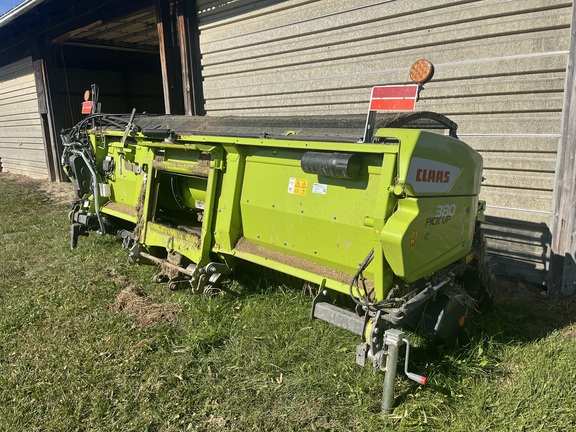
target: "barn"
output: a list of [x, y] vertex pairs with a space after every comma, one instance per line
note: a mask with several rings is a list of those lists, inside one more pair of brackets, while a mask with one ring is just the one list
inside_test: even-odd
[[0, 17], [0, 166], [3, 171], [61, 182], [59, 131], [79, 121], [83, 91], [97, 83], [104, 112], [128, 112], [134, 107], [140, 112], [189, 115], [286, 116], [365, 114], [372, 85], [407, 83], [407, 70], [416, 59], [427, 58], [435, 64], [435, 79], [427, 85], [418, 109], [442, 112], [458, 124], [459, 137], [483, 154], [485, 167], [482, 197], [488, 203], [484, 228], [497, 273], [546, 286], [552, 296], [575, 294], [576, 264], [574, 260], [575, 202], [574, 66], [575, 20], [572, 0], [348, 0], [100, 0], [26, 0]]

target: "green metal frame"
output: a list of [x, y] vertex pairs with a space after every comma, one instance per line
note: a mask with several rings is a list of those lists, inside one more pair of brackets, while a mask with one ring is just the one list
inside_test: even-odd
[[[396, 276], [410, 283], [444, 267], [469, 254], [472, 241], [482, 166], [481, 157], [459, 140], [425, 131], [404, 129], [381, 129], [374, 135], [384, 143], [351, 143], [203, 135], [180, 135], [173, 143], [147, 137], [138, 132], [124, 141], [121, 131], [94, 131], [91, 138], [96, 154], [96, 164], [101, 167], [106, 157], [115, 161], [115, 170], [108, 180], [113, 194], [100, 200], [102, 214], [136, 224], [137, 242], [149, 249], [160, 248], [186, 257], [200, 268], [214, 261], [225, 262], [232, 267], [235, 259], [242, 259], [347, 294], [352, 277], [367, 254], [373, 249], [375, 257], [363, 273], [373, 291], [372, 296], [376, 301], [386, 298]], [[205, 185], [204, 191], [183, 191], [194, 208], [194, 195], [204, 197], [202, 222], [186, 229], [157, 220], [157, 212], [165, 198], [167, 187], [162, 180], [172, 176]], [[356, 178], [333, 178], [304, 172], [300, 165], [302, 155], [311, 150], [319, 152], [354, 153], [361, 161], [361, 170]], [[411, 165], [416, 159], [459, 168], [458, 177], [449, 190], [440, 193], [420, 191], [410, 179]], [[441, 223], [431, 219], [444, 208], [451, 214]], [[291, 181], [296, 189], [290, 192]], [[182, 226], [189, 223], [182, 217]]]

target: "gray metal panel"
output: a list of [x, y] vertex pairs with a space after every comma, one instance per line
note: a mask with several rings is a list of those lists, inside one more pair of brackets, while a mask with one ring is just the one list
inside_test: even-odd
[[550, 219], [557, 145], [559, 140], [565, 76], [570, 37], [573, 0], [434, 0], [426, 2], [414, 0], [379, 1], [355, 0], [219, 1], [199, 1], [202, 58], [207, 113], [215, 115], [300, 115], [361, 114], [366, 112], [371, 86], [408, 82], [407, 70], [417, 58], [428, 58], [436, 65], [435, 79], [425, 87], [417, 109], [441, 112], [458, 123], [460, 136], [483, 154], [486, 168], [482, 198], [487, 200], [487, 213], [506, 227], [497, 237], [491, 230], [490, 247], [497, 254], [530, 263], [532, 280], [544, 281], [546, 242], [519, 243], [506, 234], [510, 227], [524, 223], [547, 224]]
[[31, 58], [27, 58], [0, 68], [0, 159], [3, 171], [26, 175], [37, 178], [48, 178], [48, 172], [46, 162], [40, 115], [38, 111], [38, 105], [35, 81]]

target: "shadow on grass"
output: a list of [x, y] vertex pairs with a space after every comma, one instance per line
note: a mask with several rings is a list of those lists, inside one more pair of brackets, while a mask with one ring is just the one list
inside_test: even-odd
[[553, 331], [561, 329], [576, 321], [576, 299], [566, 299], [555, 301], [550, 299], [543, 287], [523, 283], [507, 279], [499, 279], [494, 290], [494, 303], [491, 309], [485, 314], [477, 316], [468, 334], [472, 337], [476, 337], [480, 334], [487, 335], [500, 343], [522, 343], [534, 341], [545, 337]]
[[[433, 378], [426, 387], [436, 393], [450, 397], [457, 396], [462, 392], [462, 383], [471, 378], [486, 378], [503, 372], [498, 368], [504, 353], [509, 346], [522, 346], [545, 338], [553, 332], [564, 328], [576, 322], [576, 299], [566, 299], [559, 301], [550, 300], [542, 287], [500, 278], [495, 285], [494, 300], [492, 307], [483, 314], [475, 316], [456, 341], [450, 345], [441, 344], [432, 340], [421, 340], [417, 347], [410, 351], [410, 370], [419, 373], [426, 373]], [[398, 392], [394, 406], [402, 405], [418, 389], [418, 383], [406, 382]], [[404, 355], [402, 351], [398, 367], [399, 375], [402, 375]]]

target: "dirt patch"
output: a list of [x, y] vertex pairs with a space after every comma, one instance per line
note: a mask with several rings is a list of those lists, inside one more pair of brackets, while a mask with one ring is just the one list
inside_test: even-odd
[[110, 308], [112, 312], [117, 313], [122, 311], [129, 315], [134, 321], [134, 326], [138, 328], [146, 328], [163, 322], [172, 323], [181, 311], [181, 306], [174, 304], [154, 303], [141, 288], [134, 286], [129, 286], [121, 291], [117, 296]]
[[505, 278], [499, 276], [493, 285], [493, 297], [508, 300], [512, 300], [525, 301], [539, 303], [550, 301], [545, 287], [539, 285], [527, 283], [512, 279]]
[[[552, 328], [562, 328], [573, 325], [576, 321], [576, 297], [568, 298], [561, 298], [557, 300], [552, 299], [544, 286], [522, 282], [517, 280], [502, 277], [498, 277], [492, 290], [495, 299], [504, 301], [506, 303], [518, 303], [525, 304], [527, 308], [536, 313], [537, 318], [542, 321], [542, 326], [548, 326]], [[567, 336], [573, 338], [576, 334], [576, 327], [572, 327], [572, 333]]]
[[8, 173], [0, 173], [0, 178], [8, 181], [25, 185], [32, 191], [36, 191], [45, 196], [46, 200], [58, 204], [71, 204], [75, 199], [75, 195], [72, 184], [68, 182], [64, 182], [60, 183], [56, 182], [51, 182], [47, 180], [35, 179], [27, 176]]
[[69, 204], [73, 202], [76, 198], [73, 188], [72, 183], [64, 182], [60, 183], [50, 182], [41, 182], [39, 186], [40, 187], [40, 191], [47, 195], [48, 199], [52, 202], [60, 204]]
[[562, 334], [563, 334], [563, 336], [571, 340], [576, 340], [576, 325], [571, 325], [571, 326], [565, 329]]

